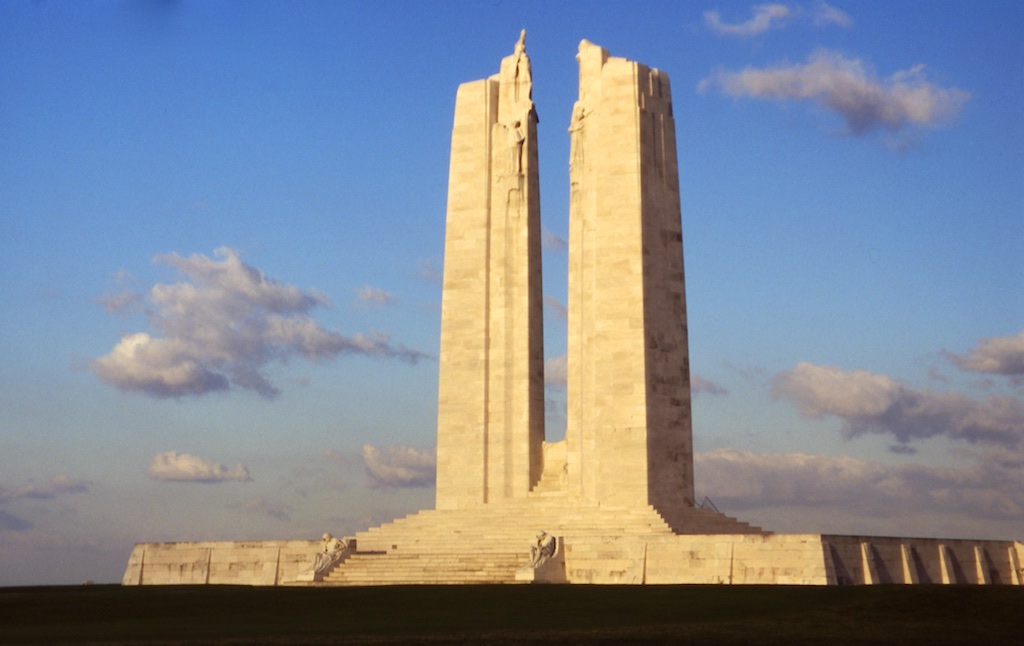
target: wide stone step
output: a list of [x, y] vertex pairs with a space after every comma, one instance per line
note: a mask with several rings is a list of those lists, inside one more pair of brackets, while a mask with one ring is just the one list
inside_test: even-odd
[[372, 566], [353, 559], [330, 580], [366, 580], [387, 575], [390, 580], [436, 580], [443, 576], [482, 576], [498, 580], [502, 577], [492, 572], [468, 575], [467, 570], [484, 566], [470, 559], [477, 554], [491, 561], [500, 553], [515, 555], [509, 561], [509, 576], [514, 578], [514, 570], [528, 561], [530, 548], [540, 530], [576, 542], [593, 537], [598, 545], [609, 539], [640, 539], [646, 542], [661, 542], [679, 534], [762, 534], [759, 529], [716, 512], [697, 508], [686, 508], [672, 513], [671, 524], [652, 507], [614, 508], [579, 504], [560, 498], [543, 499], [518, 499], [505, 501], [499, 506], [484, 505], [453, 510], [425, 510], [356, 534], [359, 553], [381, 552], [392, 558], [403, 556], [428, 559], [403, 562], [377, 557]]
[[356, 553], [324, 578], [324, 585], [419, 584], [441, 584], [515, 582], [515, 571], [524, 564], [525, 558], [522, 553], [499, 552], [487, 554], [445, 554], [427, 553], [405, 554], [372, 554]]

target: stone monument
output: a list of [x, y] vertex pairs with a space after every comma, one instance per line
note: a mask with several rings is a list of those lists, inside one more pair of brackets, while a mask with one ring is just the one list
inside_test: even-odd
[[567, 428], [565, 446], [543, 451], [543, 365], [536, 112], [531, 97], [532, 75], [523, 34], [497, 76], [461, 85], [457, 93], [451, 152], [439, 380], [437, 509], [451, 509], [528, 496], [545, 472], [567, 474], [559, 488], [566, 497], [603, 505], [649, 504], [672, 523], [680, 509], [693, 506], [692, 441], [682, 242], [674, 123], [667, 75], [634, 62], [610, 57], [607, 51], [584, 40], [579, 48], [580, 90], [571, 121]]
[[365, 531], [348, 540], [224, 542], [137, 544], [122, 580], [127, 585], [182, 583], [248, 583], [254, 585], [369, 585], [425, 583], [836, 584], [917, 583], [1022, 584], [1024, 544], [1014, 541], [774, 534], [694, 504], [689, 362], [676, 142], [669, 79], [663, 72], [617, 57], [584, 40], [579, 45], [580, 94], [570, 117], [570, 203], [566, 437], [560, 442], [545, 442], [536, 110], [531, 97], [532, 73], [523, 32], [496, 75], [458, 87], [452, 133], [439, 367], [436, 507]]

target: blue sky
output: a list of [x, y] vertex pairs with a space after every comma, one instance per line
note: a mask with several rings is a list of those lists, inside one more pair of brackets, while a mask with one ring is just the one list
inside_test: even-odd
[[118, 581], [134, 541], [315, 538], [326, 530], [343, 535], [432, 505], [440, 299], [449, 138], [457, 84], [492, 75], [526, 27], [540, 137], [549, 438], [563, 433], [564, 386], [556, 379], [565, 336], [568, 123], [577, 88], [576, 46], [584, 38], [670, 74], [676, 116], [688, 299], [698, 491], [726, 512], [776, 531], [1024, 538], [1024, 45], [1024, 10], [1018, 2], [545, 2], [453, 3], [373, 2], [9, 2], [0, 9], [0, 585]]

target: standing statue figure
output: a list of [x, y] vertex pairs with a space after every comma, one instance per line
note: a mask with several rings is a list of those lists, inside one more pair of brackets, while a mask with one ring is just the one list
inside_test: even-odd
[[[514, 75], [514, 84], [515, 90], [514, 99], [517, 103], [523, 100], [532, 101], [532, 74], [529, 56], [526, 53], [525, 48], [526, 30], [523, 29], [515, 46], [513, 55], [515, 60]], [[527, 89], [525, 97], [521, 96], [520, 88], [525, 85]]]
[[525, 53], [526, 30], [522, 29], [518, 40], [514, 48], [514, 53], [516, 56], [520, 56]]
[[521, 174], [523, 170], [522, 163], [522, 156], [524, 144], [526, 138], [521, 126], [521, 120], [516, 120], [508, 129], [509, 166], [508, 170], [510, 175], [517, 175]]
[[570, 135], [570, 154], [569, 165], [570, 187], [570, 213], [576, 213], [582, 208], [580, 204], [581, 196], [581, 188], [584, 181], [585, 163], [585, 134], [584, 130], [587, 111], [582, 101], [577, 101], [574, 105], [570, 125], [568, 131]]
[[570, 134], [570, 171], [575, 170], [580, 171], [584, 162], [583, 147], [583, 140], [584, 120], [586, 116], [586, 111], [582, 102], [578, 101], [574, 104], [570, 124], [568, 131]]
[[544, 531], [540, 531], [537, 535], [535, 542], [531, 547], [531, 557], [529, 567], [538, 567], [554, 555], [557, 547], [557, 542], [556, 537], [550, 535]]

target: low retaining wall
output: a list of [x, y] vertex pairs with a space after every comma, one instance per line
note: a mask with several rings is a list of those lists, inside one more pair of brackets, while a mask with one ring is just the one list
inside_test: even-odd
[[767, 534], [763, 535], [680, 535], [649, 542], [626, 536], [589, 537], [585, 539], [567, 539], [565, 543], [565, 568], [569, 582], [599, 584], [745, 584], [790, 585], [941, 584], [1024, 584], [1024, 544], [1012, 541], [846, 536], [809, 534]]
[[206, 584], [270, 586], [294, 583], [299, 574], [311, 567], [322, 542], [316, 540], [289, 540], [291, 541], [142, 543], [135, 545], [122, 581], [122, 585], [173, 585]]

